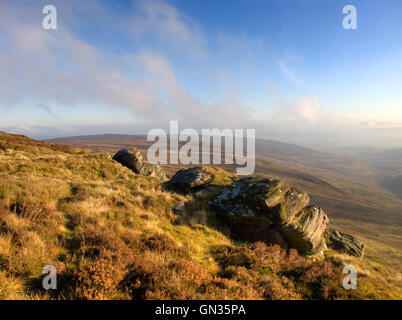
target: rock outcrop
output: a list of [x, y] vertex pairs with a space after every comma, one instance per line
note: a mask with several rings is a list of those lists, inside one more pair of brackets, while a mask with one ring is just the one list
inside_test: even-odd
[[348, 234], [343, 233], [331, 228], [326, 228], [329, 236], [327, 242], [329, 247], [339, 252], [358, 257], [364, 257], [364, 250], [365, 246], [363, 242], [360, 241], [353, 236]]
[[152, 164], [145, 160], [139, 150], [135, 148], [129, 150], [123, 149], [119, 151], [113, 156], [113, 160], [114, 160], [133, 171], [134, 173], [142, 175], [147, 176], [155, 177], [159, 179], [163, 182], [167, 180], [166, 176], [162, 169], [157, 165]]
[[199, 189], [207, 186], [213, 179], [212, 174], [208, 172], [205, 168], [201, 167], [195, 167], [187, 169], [182, 169], [176, 172], [175, 174], [168, 183], [171, 188], [179, 189], [185, 191], [189, 191]]
[[211, 206], [229, 223], [232, 230], [242, 239], [248, 241], [261, 241], [278, 244], [285, 248], [289, 247], [296, 248], [301, 254], [318, 254], [326, 249], [325, 241], [323, 235], [329, 221], [328, 217], [319, 206], [309, 206], [309, 196], [304, 192], [291, 186], [285, 182], [273, 179], [243, 178], [224, 188], [221, 193], [210, 201]]

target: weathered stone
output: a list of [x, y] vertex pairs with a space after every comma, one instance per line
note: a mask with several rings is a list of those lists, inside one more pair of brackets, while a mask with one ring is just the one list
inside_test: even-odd
[[329, 220], [327, 216], [319, 206], [315, 205], [306, 207], [298, 212], [291, 221], [284, 225], [277, 226], [279, 231], [283, 235], [290, 247], [295, 248], [301, 253], [308, 254], [316, 254], [325, 249], [325, 241], [323, 237], [323, 234], [328, 224]]
[[113, 156], [113, 160], [114, 160], [133, 171], [134, 173], [146, 176], [156, 177], [162, 181], [166, 181], [166, 176], [162, 169], [157, 165], [152, 164], [145, 160], [139, 150], [135, 148], [129, 150], [123, 149], [119, 151]]
[[364, 257], [364, 251], [365, 247], [364, 243], [360, 241], [353, 236], [345, 233], [343, 233], [331, 228], [327, 228], [327, 232], [329, 233], [329, 239], [328, 246], [333, 249], [339, 252], [358, 257]]
[[268, 242], [274, 242], [274, 234], [268, 233], [267, 230], [270, 230], [272, 226], [272, 221], [265, 217], [249, 216], [244, 216], [236, 215], [232, 213], [227, 213], [226, 215], [222, 216], [233, 233], [234, 236], [240, 239], [246, 239], [251, 242], [261, 241]]
[[298, 212], [306, 206], [307, 206], [309, 202], [309, 198], [308, 194], [296, 188], [291, 187], [286, 193], [279, 204], [269, 211], [268, 212], [269, 215], [274, 222], [275, 223], [280, 225], [284, 224], [291, 223]]
[[178, 170], [168, 183], [170, 187], [186, 190], [190, 190], [205, 187], [211, 182], [213, 178], [211, 174], [204, 168], [200, 167], [193, 167], [195, 168], [184, 169]]
[[301, 254], [317, 254], [326, 248], [323, 234], [328, 223], [328, 217], [319, 206], [306, 207], [309, 202], [309, 196], [305, 192], [290, 186], [285, 182], [274, 179], [243, 178], [222, 189], [221, 194], [212, 199], [210, 203], [224, 219], [229, 222], [231, 228], [238, 237], [248, 241], [262, 241], [279, 244], [283, 247], [290, 247], [298, 249]]
[[253, 178], [246, 178], [235, 182], [228, 187], [224, 188], [220, 195], [213, 199], [212, 204], [222, 208], [237, 215], [246, 216], [267, 216], [274, 224], [285, 224], [292, 220], [296, 213], [306, 206], [309, 202], [309, 198], [306, 193], [290, 186], [285, 182], [274, 179], [264, 179], [260, 180]]

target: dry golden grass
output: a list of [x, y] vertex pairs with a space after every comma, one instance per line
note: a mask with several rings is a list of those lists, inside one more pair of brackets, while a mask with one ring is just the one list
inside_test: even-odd
[[[328, 299], [351, 298], [381, 298], [385, 296], [373, 290], [373, 286], [390, 284], [391, 273], [382, 274], [381, 264], [365, 264], [346, 256], [329, 257], [321, 262], [298, 256], [296, 251], [287, 252], [277, 247], [268, 247], [261, 243], [250, 245], [233, 242], [227, 235], [225, 228], [207, 206], [208, 195], [198, 194], [190, 196], [164, 191], [157, 179], [139, 176], [115, 162], [105, 153], [92, 154], [87, 151], [35, 141], [23, 137], [0, 133], [0, 299]], [[351, 294], [341, 289], [341, 271], [342, 261], [359, 265], [359, 271], [367, 280], [361, 290]], [[58, 290], [45, 292], [41, 286], [42, 268], [46, 265], [55, 265], [58, 272]], [[215, 177], [212, 193], [236, 178], [220, 169], [210, 169]], [[178, 201], [184, 201], [190, 214], [183, 216], [174, 215], [171, 210]], [[394, 293], [398, 291], [393, 282], [387, 288]], [[399, 298], [398, 294], [390, 293], [387, 298]], [[364, 288], [372, 291], [367, 295]]]

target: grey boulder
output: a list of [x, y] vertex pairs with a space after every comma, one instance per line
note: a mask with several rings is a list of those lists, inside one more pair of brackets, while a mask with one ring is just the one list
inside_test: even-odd
[[159, 179], [163, 182], [167, 180], [166, 176], [162, 169], [157, 165], [152, 164], [145, 160], [139, 150], [135, 148], [129, 149], [123, 149], [117, 152], [113, 157], [113, 159], [129, 169], [135, 173], [146, 176], [155, 177]]
[[309, 197], [307, 193], [291, 186], [283, 181], [272, 179], [243, 178], [224, 188], [221, 193], [210, 201], [210, 205], [228, 222], [231, 228], [238, 237], [246, 241], [262, 241], [273, 244], [278, 244], [285, 248], [296, 248], [300, 253], [310, 255], [322, 253], [326, 248], [325, 241], [323, 235], [329, 221], [328, 217], [319, 206], [309, 206]]
[[182, 169], [176, 172], [168, 183], [170, 187], [186, 191], [199, 189], [207, 186], [213, 179], [212, 174], [208, 172], [205, 168], [201, 167], [194, 167], [187, 169]]
[[329, 241], [328, 246], [333, 249], [339, 252], [358, 257], [364, 257], [364, 251], [365, 247], [364, 243], [359, 240], [353, 236], [336, 230], [328, 227], [327, 231], [329, 235]]

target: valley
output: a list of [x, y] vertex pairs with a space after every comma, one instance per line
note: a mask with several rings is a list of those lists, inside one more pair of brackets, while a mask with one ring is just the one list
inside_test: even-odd
[[[5, 299], [400, 299], [401, 275], [401, 227], [398, 214], [400, 207], [399, 198], [373, 184], [344, 175], [337, 175], [327, 163], [322, 164], [304, 149], [289, 155], [290, 165], [285, 167], [286, 147], [281, 145], [282, 150], [257, 156], [256, 176], [277, 178], [310, 193], [311, 205], [317, 202], [328, 216], [330, 225], [340, 231], [349, 233], [365, 243], [365, 258], [353, 256], [330, 249], [325, 252], [323, 259], [305, 257], [293, 249], [287, 251], [278, 246], [268, 246], [263, 242], [239, 241], [232, 233], [233, 229], [217, 216], [218, 212], [209, 205], [209, 200], [237, 179], [233, 174], [233, 167], [224, 166], [225, 171], [218, 167], [204, 168], [213, 179], [204, 192], [183, 193], [165, 189], [158, 178], [136, 174], [111, 158], [122, 147], [130, 148], [136, 145], [145, 151], [147, 144], [142, 137], [110, 136], [63, 139], [62, 143], [49, 143], [0, 132], [0, 298]], [[356, 267], [358, 274], [358, 290], [344, 291], [339, 281], [341, 265], [350, 264]], [[41, 291], [42, 267], [49, 264], [55, 266], [61, 287], [55, 292]], [[292, 242], [299, 236], [289, 230], [282, 235], [296, 247], [307, 242]], [[171, 165], [163, 167], [169, 179], [179, 168]], [[185, 203], [185, 214], [174, 211], [180, 202]], [[324, 239], [322, 234], [315, 240], [316, 249], [322, 248], [316, 240]], [[310, 168], [305, 165], [309, 160], [312, 164]], [[381, 208], [381, 201], [389, 202]], [[309, 241], [307, 237], [296, 241]], [[80, 144], [80, 148], [68, 146]]]

